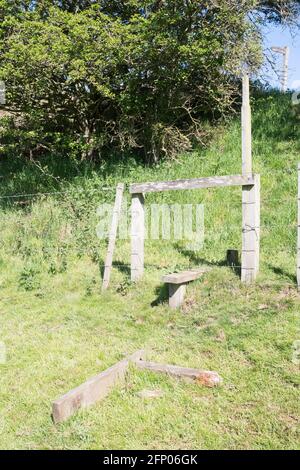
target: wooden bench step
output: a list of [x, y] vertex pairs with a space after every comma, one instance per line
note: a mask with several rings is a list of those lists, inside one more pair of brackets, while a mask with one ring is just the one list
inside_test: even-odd
[[195, 269], [178, 273], [169, 274], [162, 277], [162, 281], [168, 284], [169, 290], [169, 306], [174, 309], [180, 307], [184, 301], [184, 298], [186, 290], [186, 284], [199, 278], [207, 272], [210, 268], [203, 268], [199, 269]]
[[175, 284], [182, 284], [193, 281], [199, 278], [209, 270], [205, 268], [202, 269], [196, 269], [165, 275], [162, 277], [162, 281], [166, 283]]

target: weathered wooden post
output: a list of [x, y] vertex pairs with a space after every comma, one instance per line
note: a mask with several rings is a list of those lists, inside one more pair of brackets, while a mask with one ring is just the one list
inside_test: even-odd
[[243, 77], [243, 91], [242, 114], [242, 175], [252, 174], [252, 134], [251, 117], [250, 94], [250, 89], [249, 76], [245, 74]]
[[145, 219], [144, 200], [144, 196], [141, 192], [132, 194], [131, 217], [131, 280], [136, 281], [140, 279], [143, 275], [144, 271], [144, 250], [145, 228]]
[[260, 243], [260, 175], [254, 175], [254, 185], [244, 186], [242, 192], [242, 216], [243, 220], [242, 237], [242, 261], [241, 272], [242, 282], [249, 283], [254, 281], [259, 271]]
[[109, 237], [109, 241], [106, 259], [105, 262], [105, 266], [103, 279], [102, 290], [103, 291], [107, 289], [109, 285], [111, 271], [112, 267], [113, 255], [116, 241], [118, 225], [120, 217], [122, 204], [123, 195], [124, 189], [124, 184], [120, 182], [117, 186], [116, 195], [113, 213], [110, 232]]
[[[242, 282], [249, 283], [255, 279], [259, 269], [260, 233], [260, 175], [254, 175], [254, 185], [246, 185], [242, 187], [242, 242], [241, 273]], [[250, 92], [249, 75], [243, 75], [243, 92], [242, 115], [242, 173], [246, 176], [252, 174], [252, 136], [251, 117]]]
[[300, 291], [300, 162], [298, 165], [298, 228], [297, 247], [297, 280], [298, 288]]

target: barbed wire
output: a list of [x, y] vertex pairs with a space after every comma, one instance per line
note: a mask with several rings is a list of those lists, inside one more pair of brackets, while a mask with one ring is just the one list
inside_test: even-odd
[[[6, 195], [0, 195], [0, 199], [4, 199], [25, 198], [54, 195], [73, 194], [76, 192], [73, 190], [70, 190], [66, 191], [51, 191], [47, 192], [27, 193], [14, 194]], [[86, 190], [87, 195], [88, 194], [93, 193], [98, 193], [102, 191], [111, 191], [117, 189], [114, 187], [101, 187], [100, 189]], [[84, 193], [83, 189], [79, 189], [76, 194]]]
[[[72, 194], [76, 193], [76, 188], [65, 191], [54, 191], [44, 192], [30, 193], [10, 194], [0, 195], [0, 199], [19, 198], [24, 197], [34, 197], [61, 194]], [[282, 174], [286, 174], [290, 175], [294, 173], [296, 178], [298, 172], [296, 168], [288, 168], [284, 170], [268, 170], [267, 174], [261, 173], [257, 173], [261, 176], [265, 176]], [[117, 186], [105, 186], [98, 189], [89, 190], [88, 188], [86, 191], [87, 193], [103, 191], [115, 191]], [[244, 174], [240, 176], [250, 177], [256, 174], [255, 172], [249, 172]], [[217, 178], [220, 176], [218, 175], [208, 176], [204, 176], [199, 178]], [[178, 179], [179, 181], [181, 180], [198, 179], [196, 178], [187, 178], [183, 177]], [[140, 184], [143, 182], [135, 181], [134, 182], [125, 183], [128, 184]], [[158, 180], [156, 181], [151, 181], [154, 183], [159, 183], [165, 180]], [[81, 188], [77, 190], [79, 194], [84, 190]], [[187, 188], [187, 192], [192, 189]]]
[[[283, 228], [298, 229], [299, 225], [295, 222], [290, 224], [260, 224], [260, 230], [264, 230], [278, 228]], [[242, 224], [231, 224], [227, 225], [222, 223], [223, 230], [225, 226], [226, 229], [230, 228], [235, 229], [240, 229], [244, 232], [250, 232], [256, 230], [251, 227], [243, 230], [243, 228]], [[209, 234], [216, 233], [216, 230], [220, 228], [220, 225], [216, 225], [210, 229], [205, 228], [205, 234]], [[146, 236], [144, 241], [168, 241], [169, 239], [159, 238], [160, 239], [148, 237]], [[219, 236], [215, 234], [215, 238], [219, 238], [221, 237], [225, 238], [222, 232]], [[182, 240], [182, 239], [170, 239], [172, 241], [177, 242]], [[129, 240], [129, 238], [123, 238], [123, 237], [119, 240]], [[65, 225], [63, 221], [61, 225]], [[189, 240], [184, 238], [183, 240]]]

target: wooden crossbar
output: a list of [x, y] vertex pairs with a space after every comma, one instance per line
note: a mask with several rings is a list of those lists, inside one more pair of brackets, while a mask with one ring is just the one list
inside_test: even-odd
[[250, 174], [251, 175], [234, 175], [228, 176], [208, 177], [192, 179], [186, 179], [161, 182], [157, 182], [139, 183], [130, 185], [130, 194], [136, 194], [167, 191], [174, 190], [183, 190], [200, 189], [218, 187], [243, 186], [254, 185], [254, 175]]

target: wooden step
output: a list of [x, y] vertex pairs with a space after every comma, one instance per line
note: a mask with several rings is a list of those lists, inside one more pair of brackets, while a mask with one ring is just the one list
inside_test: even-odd
[[162, 277], [162, 281], [169, 284], [182, 284], [190, 282], [195, 280], [199, 278], [209, 270], [207, 268], [203, 268], [201, 269], [196, 269], [165, 275]]
[[195, 269], [166, 275], [162, 276], [162, 281], [168, 284], [169, 290], [169, 304], [170, 308], [176, 308], [180, 307], [183, 303], [186, 290], [186, 284], [199, 278], [207, 272], [210, 268]]

